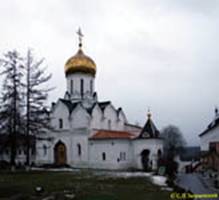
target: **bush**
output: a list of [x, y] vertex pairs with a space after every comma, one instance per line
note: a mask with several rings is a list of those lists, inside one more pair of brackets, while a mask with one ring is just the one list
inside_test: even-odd
[[10, 169], [10, 163], [4, 160], [1, 160], [0, 163], [0, 169]]

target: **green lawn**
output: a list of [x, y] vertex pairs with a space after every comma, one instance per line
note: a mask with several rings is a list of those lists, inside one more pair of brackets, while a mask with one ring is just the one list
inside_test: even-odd
[[34, 197], [35, 193], [34, 188], [37, 186], [43, 186], [45, 190], [45, 194], [62, 193], [65, 191], [70, 191], [76, 195], [76, 199], [85, 200], [152, 200], [163, 199], [161, 200], [169, 199], [169, 192], [163, 191], [157, 186], [153, 185], [148, 179], [144, 177], [132, 178], [118, 178], [99, 176], [94, 175], [91, 171], [67, 172], [50, 172], [46, 171], [18, 172], [13, 173], [0, 171], [0, 200], [7, 199], [11, 196], [16, 194], [20, 194], [25, 200], [32, 199], [42, 199], [42, 197]]

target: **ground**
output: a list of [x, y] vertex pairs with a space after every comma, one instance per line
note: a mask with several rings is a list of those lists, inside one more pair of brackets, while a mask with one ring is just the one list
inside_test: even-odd
[[[184, 174], [186, 173], [180, 173], [182, 174], [178, 174], [177, 181], [176, 181], [178, 185], [187, 190], [190, 190], [192, 193], [197, 194], [218, 194], [219, 190], [214, 189], [214, 188], [209, 186], [209, 183], [205, 180], [203, 178], [200, 174], [196, 173]], [[211, 199], [205, 198], [204, 200], [213, 200]], [[200, 197], [199, 200], [202, 200]]]
[[67, 172], [48, 171], [14, 172], [0, 172], [0, 200], [7, 199], [11, 196], [23, 196], [23, 199], [27, 200], [30, 199], [42, 199], [42, 197], [34, 197], [36, 193], [34, 189], [38, 186], [42, 186], [45, 190], [44, 194], [48, 196], [49, 195], [59, 193], [64, 193], [65, 190], [76, 195], [75, 199], [86, 200], [142, 200], [149, 199], [151, 200], [160, 199], [164, 200], [169, 199], [169, 192], [162, 190], [160, 186], [153, 185], [147, 176], [126, 176], [124, 173], [124, 176], [106, 176], [107, 173], [103, 172], [98, 173], [85, 170], [86, 171], [81, 171]]

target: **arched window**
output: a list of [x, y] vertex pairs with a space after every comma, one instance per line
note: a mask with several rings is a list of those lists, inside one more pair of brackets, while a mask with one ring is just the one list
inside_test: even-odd
[[93, 80], [90, 80], [90, 92], [92, 95], [93, 91]]
[[62, 129], [63, 127], [63, 121], [60, 117], [59, 122], [59, 128]]
[[73, 94], [74, 87], [74, 83], [72, 79], [70, 82], [70, 93]]
[[82, 78], [80, 81], [80, 87], [81, 85], [80, 90], [81, 95], [83, 98], [84, 90], [84, 80]]
[[102, 154], [102, 160], [105, 161], [106, 159], [106, 153], [104, 151]]
[[79, 144], [77, 144], [78, 156], [81, 156], [81, 145]]

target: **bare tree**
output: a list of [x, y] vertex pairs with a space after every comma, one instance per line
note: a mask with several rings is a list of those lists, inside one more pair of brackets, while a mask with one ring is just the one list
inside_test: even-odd
[[26, 76], [26, 85], [25, 83], [26, 89], [26, 134], [27, 138], [26, 155], [26, 166], [28, 167], [30, 164], [30, 141], [31, 137], [29, 136], [33, 136], [36, 138], [39, 133], [42, 133], [47, 130], [51, 128], [49, 124], [49, 118], [47, 110], [45, 104], [48, 97], [48, 93], [53, 89], [47, 87], [46, 84], [50, 79], [51, 78], [51, 74], [46, 74], [46, 67], [42, 68], [43, 63], [45, 59], [35, 60], [32, 54], [31, 50], [28, 50], [26, 58], [25, 68]]
[[22, 59], [16, 50], [12, 51], [8, 51], [3, 57], [0, 61], [1, 71], [1, 75], [5, 78], [2, 86], [1, 101], [0, 117], [1, 129], [1, 134], [7, 134], [9, 137], [8, 141], [10, 145], [10, 162], [12, 169], [15, 167], [15, 163], [17, 144], [17, 134], [21, 133], [22, 127], [21, 129], [22, 123], [22, 114], [23, 104], [22, 93], [21, 93], [23, 85], [22, 82], [23, 72]]

